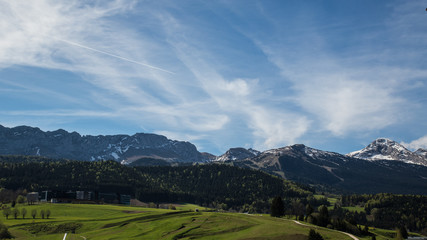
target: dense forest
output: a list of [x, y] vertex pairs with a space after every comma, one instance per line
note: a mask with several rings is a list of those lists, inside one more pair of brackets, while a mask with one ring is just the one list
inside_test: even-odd
[[427, 233], [427, 196], [421, 195], [401, 195], [382, 193], [383, 194], [367, 195], [369, 194], [361, 195], [352, 195], [342, 196], [342, 206], [362, 206], [367, 216], [366, 223], [373, 227], [386, 228], [390, 229], [399, 226], [404, 226], [411, 231]]
[[259, 212], [268, 212], [271, 199], [278, 195], [290, 198], [304, 198], [311, 194], [310, 188], [304, 188], [293, 183], [260, 171], [215, 164], [172, 167], [168, 166], [146, 167], [128, 167], [114, 161], [99, 161], [91, 162], [64, 160], [52, 160], [43, 158], [12, 156], [2, 156], [0, 160], [0, 187], [8, 189], [25, 189], [29, 191], [56, 190], [64, 191], [71, 190], [77, 190], [107, 192], [111, 192], [123, 194], [129, 194], [138, 199], [145, 202], [187, 202], [196, 203], [205, 206], [213, 206], [228, 210]]

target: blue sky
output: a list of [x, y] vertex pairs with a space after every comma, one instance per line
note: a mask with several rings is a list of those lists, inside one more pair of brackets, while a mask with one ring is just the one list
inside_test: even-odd
[[190, 141], [200, 150], [219, 155], [232, 147], [243, 147], [264, 150], [300, 143], [316, 148], [343, 153], [360, 149], [378, 137], [387, 137], [402, 143], [410, 149], [427, 148], [427, 1], [170, 1], [0, 1], [0, 124], [9, 127], [24, 125], [39, 127], [43, 130], [65, 129], [86, 135], [133, 134], [138, 132], [157, 133], [172, 139]]

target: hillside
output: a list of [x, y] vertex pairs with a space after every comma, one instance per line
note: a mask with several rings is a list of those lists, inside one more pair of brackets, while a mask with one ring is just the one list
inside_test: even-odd
[[20, 156], [0, 157], [6, 161], [0, 161], [0, 187], [8, 189], [25, 189], [32, 191], [52, 190], [59, 191], [86, 191], [128, 194], [142, 201], [151, 202], [189, 202], [207, 206], [211, 206], [221, 204], [221, 208], [240, 210], [244, 208], [251, 211], [268, 212], [270, 200], [276, 196], [302, 197], [312, 194], [293, 183], [260, 171], [239, 168], [220, 164], [197, 165], [173, 167], [169, 166], [141, 167], [129, 167], [114, 161], [99, 161], [93, 162], [64, 160], [60, 161], [50, 160], [43, 158], [34, 161], [34, 157], [27, 161]]
[[[65, 232], [68, 232], [67, 239], [98, 239], [102, 240], [111, 239], [215, 239], [275, 239], [302, 240], [306, 239], [310, 228], [297, 224], [293, 221], [265, 216], [260, 216], [232, 213], [198, 212], [184, 210], [185, 206], [178, 205], [176, 210], [168, 210], [148, 208], [102, 205], [45, 204], [28, 206], [17, 206], [21, 209], [25, 207], [30, 213], [34, 208], [38, 213], [42, 209], [52, 211], [51, 219], [42, 219], [38, 216], [34, 220], [29, 218], [23, 219], [11, 219], [3, 221], [17, 240], [24, 239], [41, 239], [45, 240], [62, 239]], [[329, 229], [316, 227], [318, 232], [327, 239], [335, 239], [350, 240], [351, 238], [344, 234]], [[75, 234], [71, 233], [74, 228]]]

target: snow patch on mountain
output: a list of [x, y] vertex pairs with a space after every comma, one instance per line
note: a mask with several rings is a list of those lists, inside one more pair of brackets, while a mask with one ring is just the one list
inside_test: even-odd
[[22, 126], [11, 128], [0, 126], [0, 154], [9, 155], [37, 155], [54, 158], [63, 158], [77, 160], [91, 161], [112, 159], [118, 161], [142, 157], [156, 157], [173, 162], [206, 162], [206, 155], [202, 155], [193, 144], [187, 142], [171, 140], [163, 136], [155, 134], [139, 133], [132, 135], [104, 135], [94, 136], [88, 135], [82, 136], [76, 132], [68, 132], [61, 129], [54, 131], [43, 131], [37, 128]]
[[385, 138], [378, 138], [366, 147], [360, 150], [349, 153], [347, 156], [362, 159], [371, 161], [382, 160], [392, 160], [401, 161], [406, 163], [423, 165], [427, 166], [427, 150], [425, 155], [422, 150], [415, 152], [410, 151], [402, 145], [392, 140]]

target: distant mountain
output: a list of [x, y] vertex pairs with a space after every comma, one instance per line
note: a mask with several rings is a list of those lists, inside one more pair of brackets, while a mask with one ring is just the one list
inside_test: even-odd
[[138, 160], [143, 162], [147, 158], [152, 164], [154, 158], [162, 163], [181, 162], [202, 162], [210, 160], [214, 158], [212, 155], [200, 153], [194, 145], [188, 142], [170, 140], [164, 136], [154, 134], [138, 133], [131, 136], [125, 135], [89, 136], [91, 135], [82, 136], [76, 132], [68, 132], [64, 130], [49, 131], [45, 132], [37, 128], [22, 126], [12, 128], [8, 128], [0, 125], [0, 155], [24, 155], [41, 156], [53, 158], [64, 158], [78, 160], [90, 161], [103, 159], [107, 160], [112, 159], [126, 164]]
[[416, 151], [414, 152], [417, 154], [423, 156], [426, 158], [427, 158], [427, 150], [425, 149], [420, 148]]
[[227, 161], [241, 160], [243, 159], [250, 158], [258, 156], [261, 152], [258, 151], [250, 148], [249, 149], [241, 148], [232, 148], [227, 151], [227, 152], [220, 156], [214, 159], [214, 161], [218, 161], [222, 162]]
[[417, 164], [427, 166], [427, 151], [423, 149], [420, 149], [415, 152], [413, 152], [407, 149], [402, 145], [392, 140], [384, 138], [378, 138], [366, 147], [358, 151], [347, 154], [347, 156], [362, 159], [373, 161], [378, 160], [394, 160], [401, 161], [406, 163]]
[[269, 150], [262, 153], [255, 157], [238, 160], [223, 162], [236, 166], [262, 170], [282, 177], [287, 179], [328, 189], [335, 189], [340, 192], [374, 193], [383, 192], [388, 192], [406, 194], [427, 194], [427, 167], [420, 165], [409, 164], [399, 161], [388, 161], [382, 160], [372, 161], [368, 161], [343, 155], [338, 153], [324, 151], [311, 148], [301, 144], [300, 144]]

